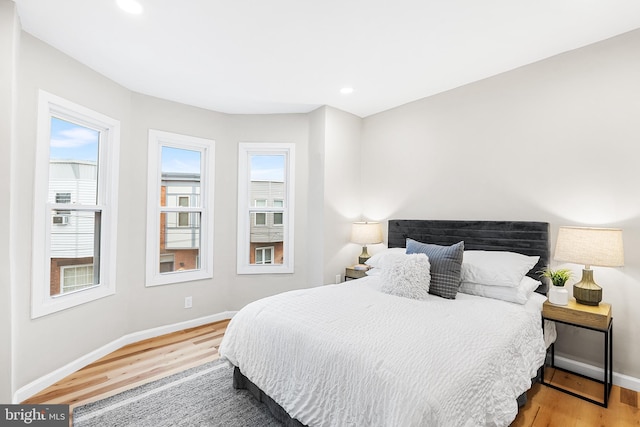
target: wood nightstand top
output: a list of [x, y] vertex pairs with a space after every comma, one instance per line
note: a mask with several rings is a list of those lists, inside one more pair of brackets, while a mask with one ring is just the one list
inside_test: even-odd
[[361, 278], [366, 276], [366, 270], [356, 270], [354, 267], [356, 266], [351, 266], [346, 268], [345, 277], [345, 279], [350, 278], [350, 279], [354, 279]]
[[547, 301], [544, 302], [542, 314], [545, 319], [556, 320], [573, 324], [604, 330], [608, 328], [611, 320], [611, 304], [605, 303], [601, 303], [597, 306], [590, 306], [577, 303], [575, 299], [571, 298], [566, 306], [555, 305]]

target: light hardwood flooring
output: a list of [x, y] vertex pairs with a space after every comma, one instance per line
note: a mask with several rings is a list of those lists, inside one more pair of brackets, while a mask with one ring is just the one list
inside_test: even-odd
[[111, 396], [126, 390], [205, 363], [218, 359], [218, 348], [229, 320], [225, 320], [156, 337], [131, 344], [123, 347], [70, 375], [21, 403], [32, 404], [70, 404], [70, 413], [76, 407]]
[[[217, 350], [229, 321], [222, 321], [153, 338], [126, 346], [93, 363], [28, 399], [24, 403], [58, 403], [69, 404], [71, 408], [104, 398], [134, 387], [219, 358]], [[613, 386], [608, 408], [603, 408], [540, 384], [535, 384], [527, 394], [529, 399], [514, 421], [511, 427], [609, 427], [640, 426], [640, 404], [637, 392]], [[602, 395], [602, 386], [577, 376], [547, 369], [547, 379], [560, 383], [577, 391], [597, 398]]]

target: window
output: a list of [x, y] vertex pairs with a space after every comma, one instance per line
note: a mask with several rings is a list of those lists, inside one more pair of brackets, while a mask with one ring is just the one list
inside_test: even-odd
[[[189, 227], [190, 222], [189, 221], [189, 217], [190, 213], [186, 212], [182, 212], [178, 213], [178, 226], [183, 227]], [[180, 207], [189, 207], [189, 197], [187, 196], [179, 196], [178, 199], [179, 203], [178, 203]]]
[[88, 264], [86, 265], [80, 265], [64, 267], [61, 267], [61, 275], [60, 282], [64, 293], [71, 292], [93, 286], [93, 270], [94, 272], [93, 264]]
[[[69, 216], [68, 216], [71, 212], [68, 210], [56, 210], [57, 215], [54, 215], [53, 220], [53, 224], [64, 225], [68, 225]], [[64, 204], [71, 203], [71, 193], [56, 193], [55, 198], [55, 204]]]
[[256, 248], [255, 253], [255, 264], [262, 265], [268, 264], [272, 264], [274, 247], [262, 247], [260, 248]]
[[255, 213], [254, 214], [254, 225], [257, 226], [266, 226], [267, 224], [266, 219], [267, 213], [263, 212], [257, 212]]
[[273, 215], [273, 225], [276, 226], [282, 226], [283, 224], [283, 214], [280, 212], [274, 212]]
[[[283, 224], [283, 213], [281, 212], [274, 212], [273, 215], [273, 225], [276, 226], [282, 226]], [[274, 207], [284, 207], [283, 200], [274, 200]]]
[[71, 193], [64, 192], [66, 193], [56, 193], [55, 196], [55, 203], [60, 204], [72, 203], [71, 202]]
[[294, 144], [280, 143], [241, 143], [239, 147], [238, 214], [238, 239], [237, 274], [292, 273], [294, 269], [293, 250], [294, 163], [295, 165]]
[[116, 230], [119, 138], [119, 122], [111, 118], [46, 92], [40, 90], [36, 156], [33, 246], [32, 319], [110, 295], [115, 293]]
[[146, 258], [146, 285], [151, 286], [168, 284], [213, 277], [213, 239], [214, 141], [150, 129], [149, 135], [147, 253]]

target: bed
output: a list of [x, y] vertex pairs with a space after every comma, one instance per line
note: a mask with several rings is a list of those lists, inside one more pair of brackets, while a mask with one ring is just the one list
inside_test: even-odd
[[[234, 387], [248, 389], [269, 407], [276, 417], [288, 426], [448, 426], [509, 425], [518, 412], [518, 403], [540, 371], [546, 352], [540, 313], [546, 287], [536, 273], [549, 262], [549, 224], [540, 222], [497, 221], [389, 220], [387, 249], [377, 259], [390, 259], [388, 266], [379, 265], [366, 277], [341, 284], [286, 292], [251, 303], [237, 313], [230, 323], [220, 348], [220, 356], [234, 366]], [[536, 291], [527, 293], [526, 301], [513, 302], [498, 298], [483, 296], [482, 292], [458, 293], [452, 298], [429, 294], [415, 298], [388, 292], [389, 284], [399, 275], [390, 273], [391, 269], [411, 265], [424, 269], [424, 258], [431, 260], [429, 281], [433, 285], [441, 279], [436, 264], [439, 255], [405, 254], [410, 248], [433, 249], [458, 247], [463, 242], [465, 261], [469, 253], [469, 262], [461, 277], [474, 277], [471, 254], [491, 257], [516, 254], [531, 263], [520, 280]], [[503, 276], [490, 276], [500, 281]]]

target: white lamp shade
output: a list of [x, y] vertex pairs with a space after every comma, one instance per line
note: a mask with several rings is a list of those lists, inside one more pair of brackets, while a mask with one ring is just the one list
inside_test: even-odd
[[606, 228], [576, 227], [560, 227], [557, 240], [554, 257], [555, 260], [580, 264], [587, 266], [595, 266], [618, 267], [624, 265], [624, 256], [622, 234], [622, 229]]
[[382, 231], [380, 223], [376, 222], [356, 222], [352, 224], [351, 235], [351, 241], [362, 245], [382, 243]]

